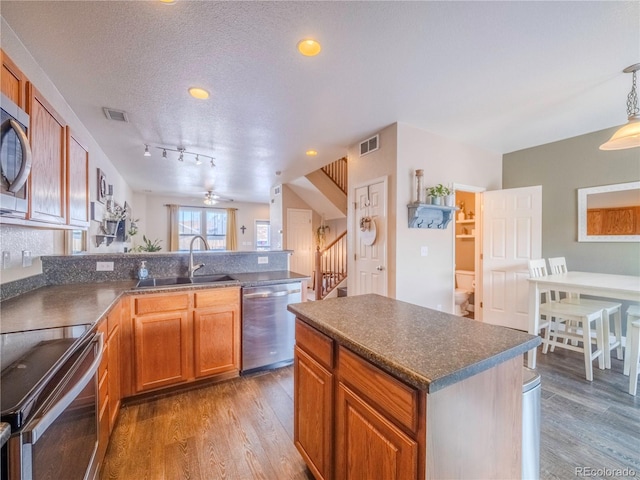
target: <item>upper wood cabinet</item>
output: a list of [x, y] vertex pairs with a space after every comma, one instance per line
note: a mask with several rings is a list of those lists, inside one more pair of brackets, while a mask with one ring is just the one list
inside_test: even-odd
[[32, 170], [30, 175], [29, 184], [30, 197], [28, 219], [54, 224], [66, 224], [66, 197], [65, 122], [33, 85], [28, 83], [28, 97], [27, 112], [30, 116], [30, 124], [29, 135], [32, 151]]
[[71, 129], [67, 126], [67, 162], [66, 166], [67, 176], [67, 190], [66, 194], [67, 200], [68, 224], [80, 227], [89, 227], [89, 220], [89, 152], [87, 147]]
[[636, 235], [640, 234], [640, 207], [636, 206], [627, 206], [629, 207], [601, 208], [588, 209], [587, 214], [587, 235]]
[[0, 73], [0, 91], [9, 98], [22, 109], [25, 109], [26, 103], [26, 78], [19, 68], [14, 63], [1, 49], [0, 51], [0, 57], [2, 64], [2, 69]]

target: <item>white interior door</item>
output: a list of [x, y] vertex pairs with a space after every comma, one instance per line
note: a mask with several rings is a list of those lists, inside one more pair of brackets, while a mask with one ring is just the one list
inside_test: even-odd
[[290, 259], [290, 270], [297, 273], [310, 276], [312, 272], [313, 246], [312, 217], [312, 211], [304, 209], [293, 209], [287, 208], [287, 250], [293, 250], [293, 254]]
[[483, 291], [483, 322], [528, 331], [528, 260], [541, 257], [542, 186], [520, 188], [485, 192], [483, 196], [483, 273], [482, 277]]
[[[376, 293], [387, 296], [387, 203], [386, 182], [382, 180], [372, 184], [356, 188], [355, 193], [356, 203], [355, 220], [356, 224], [354, 229], [355, 235], [356, 256], [355, 261], [355, 280], [356, 294]], [[364, 233], [360, 227], [360, 220], [364, 217], [371, 217], [375, 225], [375, 241], [371, 242], [371, 228]]]

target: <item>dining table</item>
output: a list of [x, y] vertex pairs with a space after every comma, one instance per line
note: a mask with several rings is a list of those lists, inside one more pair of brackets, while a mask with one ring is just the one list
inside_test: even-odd
[[[539, 328], [541, 292], [551, 290], [610, 299], [623, 300], [640, 304], [640, 276], [574, 271], [533, 278], [529, 278], [529, 325], [528, 332], [537, 336]], [[532, 349], [527, 354], [527, 363], [529, 368], [535, 368], [537, 349]]]

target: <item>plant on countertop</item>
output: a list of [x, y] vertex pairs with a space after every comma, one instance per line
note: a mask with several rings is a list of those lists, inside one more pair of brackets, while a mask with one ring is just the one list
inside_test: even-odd
[[138, 228], [137, 223], [140, 219], [131, 219], [129, 228], [127, 232], [128, 236], [132, 237], [136, 235], [138, 232]]
[[161, 240], [157, 239], [152, 241], [143, 234], [143, 239], [144, 245], [140, 245], [130, 250], [132, 252], [157, 252], [162, 250], [162, 247], [160, 245]]

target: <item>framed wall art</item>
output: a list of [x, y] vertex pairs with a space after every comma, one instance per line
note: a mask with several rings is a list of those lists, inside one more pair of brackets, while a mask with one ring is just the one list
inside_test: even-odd
[[97, 170], [97, 201], [103, 204], [105, 203], [108, 191], [108, 187], [105, 173], [99, 168]]

